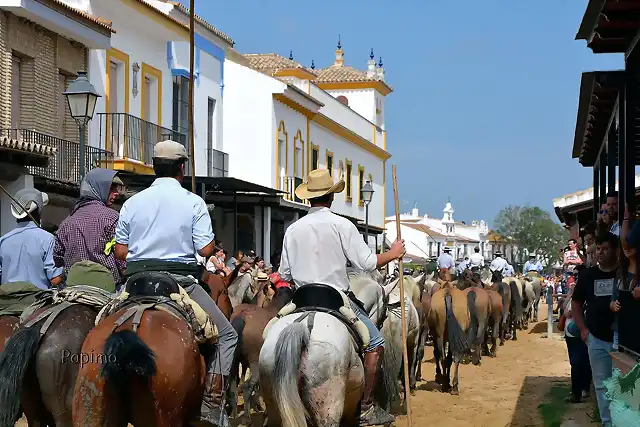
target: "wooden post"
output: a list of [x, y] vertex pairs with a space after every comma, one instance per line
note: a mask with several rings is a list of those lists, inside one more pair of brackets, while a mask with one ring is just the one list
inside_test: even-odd
[[195, 165], [195, 143], [194, 120], [194, 87], [195, 83], [194, 78], [195, 33], [195, 9], [194, 0], [190, 0], [190, 71], [189, 94], [189, 109], [188, 113], [189, 129], [189, 141], [191, 154], [190, 158], [191, 172], [191, 178], [192, 192], [196, 194]]
[[[407, 344], [407, 326], [405, 306], [404, 278], [403, 265], [403, 260], [402, 258], [398, 260], [399, 266], [399, 280], [400, 292], [401, 314], [401, 325], [402, 331], [401, 336], [404, 366], [405, 398], [407, 410], [407, 426], [412, 426], [412, 414], [410, 401], [409, 382], [409, 370]], [[401, 233], [400, 212], [396, 170], [396, 166], [395, 163], [392, 167], [392, 172], [394, 196], [397, 234], [397, 239], [401, 241]]]

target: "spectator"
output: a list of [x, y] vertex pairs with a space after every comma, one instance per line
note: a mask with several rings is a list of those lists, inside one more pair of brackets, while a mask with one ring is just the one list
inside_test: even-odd
[[620, 226], [618, 223], [618, 191], [609, 191], [607, 195], [606, 207], [609, 212], [611, 225], [609, 231], [618, 237], [620, 234]]
[[238, 261], [244, 258], [244, 252], [240, 250], [237, 250], [233, 256], [227, 261], [227, 266], [232, 272], [236, 269]]
[[573, 273], [577, 265], [581, 265], [583, 262], [580, 256], [577, 245], [577, 240], [572, 238], [568, 242], [568, 250], [565, 250], [563, 257], [563, 261], [565, 273]]
[[208, 259], [206, 266], [207, 270], [213, 273], [223, 270], [224, 266], [224, 253], [222, 247], [215, 247], [213, 255]]
[[257, 268], [259, 272], [264, 272], [265, 267], [265, 263], [263, 259], [261, 257], [257, 256], [256, 258], [255, 256], [254, 263], [255, 267]]
[[612, 375], [612, 359], [610, 354], [613, 350], [614, 304], [619, 310], [619, 302], [611, 303], [611, 299], [616, 281], [618, 259], [618, 237], [611, 232], [596, 237], [596, 260], [599, 265], [581, 270], [573, 295], [571, 311], [583, 341], [587, 344], [598, 406], [603, 426], [611, 427], [611, 418], [608, 401], [605, 395], [604, 381]]
[[614, 217], [608, 203], [604, 203], [606, 204], [602, 204], [597, 216], [596, 231], [596, 235], [601, 235], [606, 233], [610, 231], [614, 226]]

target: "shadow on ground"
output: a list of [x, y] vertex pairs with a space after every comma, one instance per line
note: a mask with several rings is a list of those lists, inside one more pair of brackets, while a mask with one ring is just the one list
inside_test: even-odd
[[521, 387], [515, 410], [510, 423], [508, 427], [542, 426], [547, 427], [560, 427], [563, 415], [567, 412], [569, 406], [564, 400], [569, 393], [570, 387], [570, 380], [566, 377], [526, 376]]

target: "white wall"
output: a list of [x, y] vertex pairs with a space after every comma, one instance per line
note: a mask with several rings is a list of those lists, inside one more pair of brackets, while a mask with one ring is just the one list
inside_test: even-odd
[[273, 105], [272, 92], [282, 89], [283, 83], [254, 70], [227, 60], [224, 65], [225, 75], [223, 127], [224, 125], [223, 142], [224, 151], [229, 154], [230, 162], [229, 176], [234, 177], [274, 188], [275, 182], [275, 172], [273, 168], [275, 163], [274, 143], [275, 133], [277, 126]]
[[330, 95], [336, 98], [339, 96], [345, 96], [348, 100], [348, 106], [357, 113], [370, 122], [375, 123], [375, 95], [376, 91], [373, 89], [359, 89], [355, 90], [326, 90]]
[[194, 90], [194, 115], [196, 162], [196, 174], [202, 176], [207, 176], [207, 159], [208, 117], [208, 103], [210, 98], [215, 100], [215, 105], [213, 121], [214, 132], [212, 144], [212, 148], [220, 151], [224, 151], [223, 142], [223, 110], [222, 93], [220, 85], [221, 77], [221, 63], [218, 59], [211, 56], [205, 52], [201, 50], [200, 59], [200, 74]]

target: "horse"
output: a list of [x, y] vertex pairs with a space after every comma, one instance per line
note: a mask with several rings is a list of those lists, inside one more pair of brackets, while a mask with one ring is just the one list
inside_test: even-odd
[[522, 287], [519, 279], [512, 277], [507, 277], [502, 280], [509, 285], [511, 292], [510, 319], [507, 333], [510, 333], [513, 341], [517, 341], [517, 329], [521, 327], [523, 315], [523, 302]]
[[5, 345], [8, 340], [19, 327], [19, 317], [10, 315], [0, 315], [0, 354], [4, 351]]
[[305, 312], [296, 312], [277, 318], [266, 331], [266, 336], [259, 355], [260, 389], [266, 406], [267, 427], [306, 427], [308, 423], [317, 427], [336, 427], [340, 425], [358, 425], [364, 384], [364, 369], [360, 345], [356, 345], [348, 326], [335, 315], [310, 305], [339, 305], [343, 308], [343, 297], [335, 289], [321, 285], [307, 285], [297, 289], [294, 295], [293, 302], [298, 309], [307, 308]]
[[[243, 385], [244, 417], [251, 423], [250, 413], [252, 404], [257, 407], [259, 403], [251, 398], [258, 385], [259, 379], [259, 357], [261, 348], [264, 341], [263, 332], [268, 323], [284, 306], [290, 302], [293, 296], [293, 290], [288, 287], [282, 287], [277, 289], [271, 301], [263, 307], [255, 305], [244, 304], [234, 307], [233, 313], [231, 317], [231, 323], [238, 335], [238, 339], [232, 372], [230, 376], [230, 404], [233, 416], [237, 419], [237, 389], [239, 380], [238, 375], [240, 373], [239, 364], [243, 365], [243, 372], [248, 368], [250, 373], [250, 378], [246, 380]], [[267, 293], [271, 283], [267, 282], [258, 295]]]
[[[441, 288], [434, 293], [432, 297], [431, 308], [428, 315], [429, 327], [434, 336], [434, 355], [436, 367], [436, 380], [442, 387], [442, 392], [450, 392], [455, 395], [459, 394], [459, 385], [458, 372], [459, 364], [463, 357], [470, 352], [470, 349], [466, 334], [470, 326], [470, 317], [468, 299], [464, 292], [456, 288], [452, 282], [450, 272], [441, 272], [439, 279]], [[451, 383], [451, 367], [454, 363], [454, 374], [453, 383]], [[447, 354], [445, 358], [445, 344], [448, 344]]]
[[502, 295], [495, 290], [491, 289], [485, 289], [489, 297], [489, 308], [490, 308], [484, 344], [484, 350], [486, 354], [492, 357], [497, 357], [497, 340], [500, 335], [504, 309], [502, 299]]
[[489, 293], [480, 287], [481, 283], [476, 282], [473, 278], [473, 273], [468, 269], [463, 272], [462, 280], [458, 282], [467, 297], [470, 316], [470, 327], [468, 331], [468, 339], [470, 343], [471, 357], [473, 365], [478, 365], [481, 360], [481, 349], [485, 341], [485, 334], [491, 310], [491, 303]]
[[[87, 336], [82, 347], [82, 354], [98, 354], [102, 356], [99, 360], [81, 365], [73, 396], [73, 425], [96, 427], [106, 425], [125, 426], [129, 423], [142, 426], [173, 427], [186, 426], [199, 416], [203, 393], [206, 372], [204, 359], [200, 352], [199, 341], [193, 327], [187, 320], [183, 309], [167, 297], [180, 291], [174, 279], [164, 273], [143, 273], [139, 280], [129, 279], [126, 290], [128, 294], [127, 299], [115, 301], [106, 313], [114, 312], [101, 320]], [[208, 341], [202, 346], [209, 351], [211, 345]]]
[[500, 295], [502, 304], [502, 317], [499, 328], [500, 346], [504, 345], [507, 331], [509, 328], [509, 323], [512, 317], [511, 313], [513, 306], [511, 296], [511, 289], [509, 285], [502, 281], [502, 274], [498, 271], [492, 272], [491, 283], [491, 289], [495, 291]]
[[418, 345], [416, 361], [417, 364], [416, 381], [422, 381], [422, 373], [421, 369], [424, 356], [425, 346], [429, 340], [430, 332], [428, 320], [428, 315], [431, 308], [431, 295], [428, 289], [426, 288], [422, 291], [421, 298], [422, 315], [421, 323], [420, 336], [418, 341]]
[[530, 281], [522, 279], [521, 284], [522, 284], [523, 306], [523, 317], [522, 326], [524, 330], [528, 330], [528, 324], [532, 321], [533, 309], [534, 304], [536, 297], [535, 292], [532, 285]]
[[536, 277], [533, 277], [526, 280], [529, 281], [533, 290], [535, 296], [533, 302], [533, 311], [532, 315], [533, 321], [538, 322], [539, 320], [539, 303], [541, 298], [542, 292], [542, 287], [540, 281], [540, 279]]
[[[54, 290], [47, 293], [30, 307], [31, 314], [26, 316], [19, 328], [6, 343], [0, 357], [0, 425], [15, 425], [23, 410], [29, 424], [36, 426], [42, 425], [72, 426], [72, 399], [74, 386], [81, 364], [87, 362], [81, 352], [82, 343], [93, 326], [99, 308], [106, 304], [110, 297], [109, 292], [87, 286], [73, 286], [61, 291]], [[88, 298], [79, 297], [80, 293]]]
[[222, 276], [210, 272], [205, 269], [203, 269], [201, 280], [209, 286], [210, 290], [210, 296], [227, 319], [229, 320], [233, 309], [227, 289], [227, 284]]

